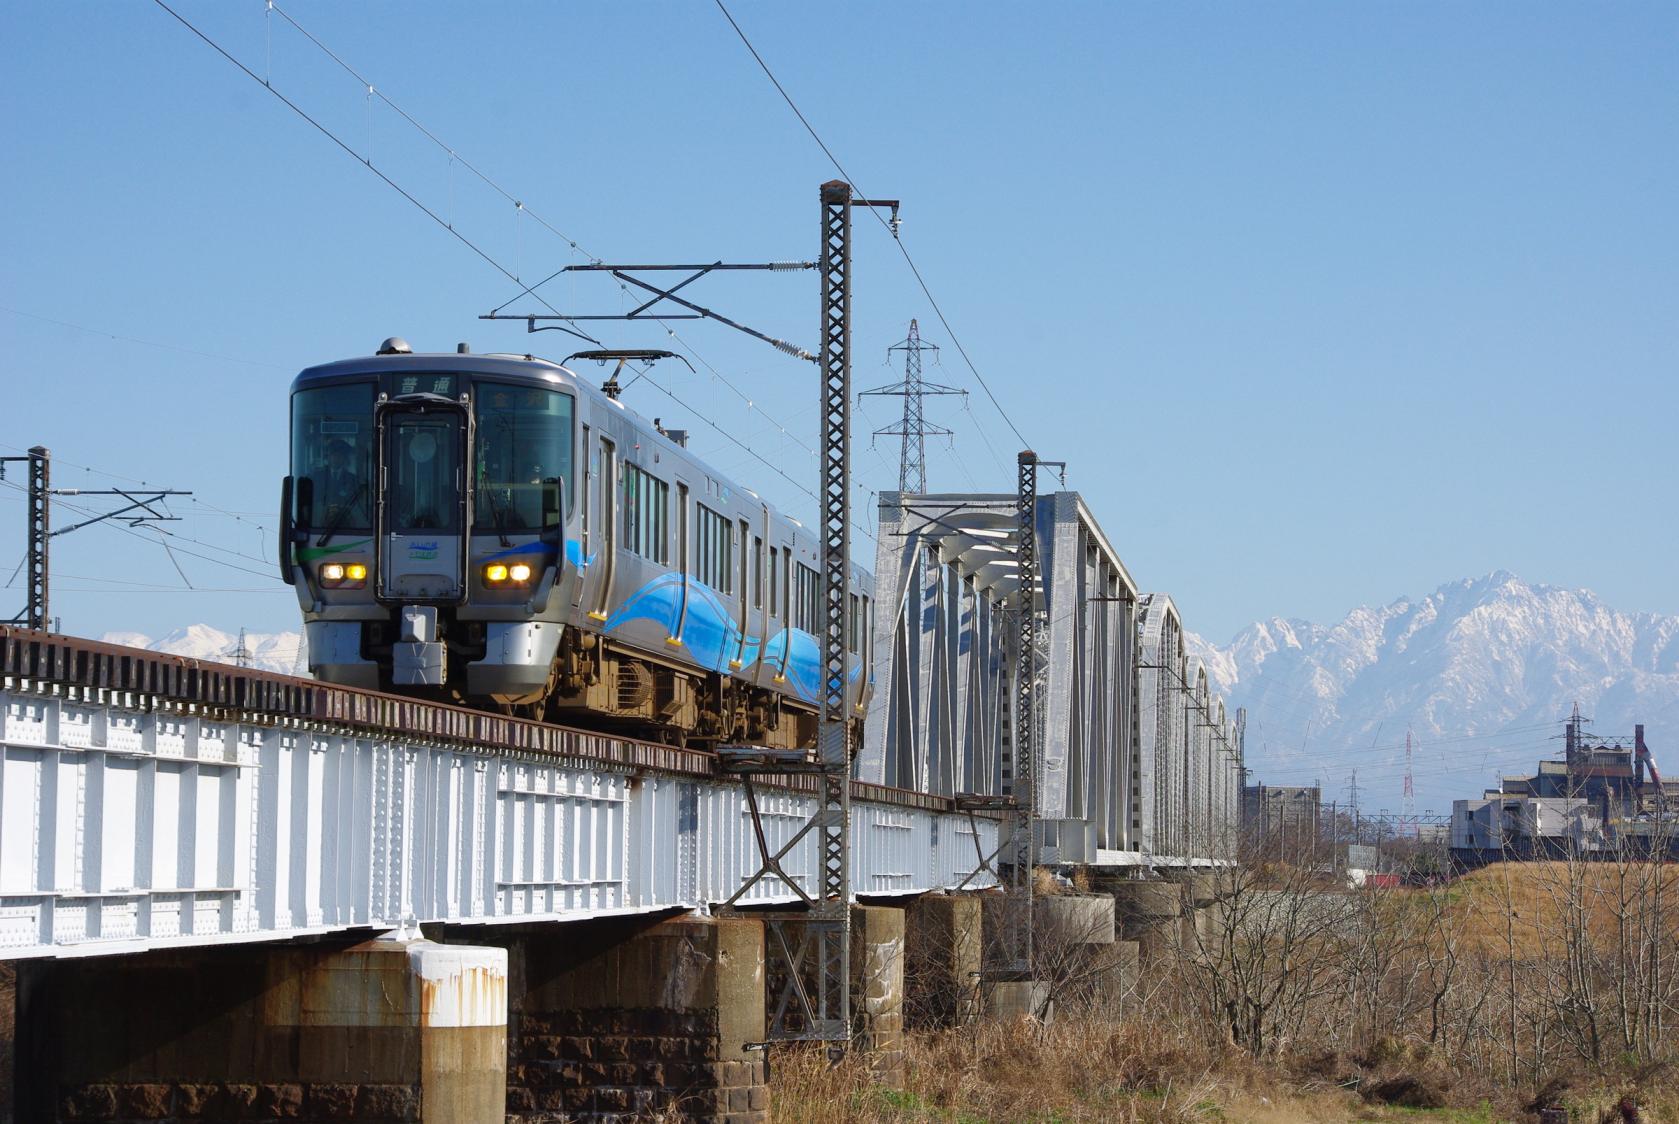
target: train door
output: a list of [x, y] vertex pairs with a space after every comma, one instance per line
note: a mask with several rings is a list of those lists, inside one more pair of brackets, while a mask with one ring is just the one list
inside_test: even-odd
[[617, 531], [617, 469], [614, 443], [602, 435], [600, 442], [600, 465], [596, 514], [597, 536], [592, 536], [591, 541], [596, 547], [601, 565], [601, 572], [594, 605], [588, 615], [599, 622], [607, 620], [610, 612], [613, 581], [616, 565]]
[[440, 400], [415, 403], [397, 401], [380, 411], [380, 480], [378, 514], [378, 594], [383, 600], [409, 602], [458, 602], [464, 598], [466, 571], [467, 490], [464, 477], [467, 460], [467, 418], [463, 408]]
[[678, 540], [677, 567], [681, 577], [680, 600], [671, 636], [667, 638], [667, 643], [680, 645], [686, 621], [690, 579], [692, 564], [690, 553], [690, 520], [689, 485], [678, 478], [677, 486], [678, 506], [676, 523]]
[[750, 626], [749, 611], [750, 602], [751, 530], [749, 521], [741, 518], [738, 522], [738, 551], [739, 555], [737, 589], [739, 604], [737, 616], [737, 645], [730, 661], [730, 670], [738, 670], [743, 666]]
[[592, 514], [595, 504], [590, 496], [599, 474], [591, 468], [593, 455], [591, 427], [586, 424], [581, 426], [579, 470], [576, 477], [580, 482], [576, 489], [575, 508], [578, 514], [578, 567], [572, 608], [580, 608], [584, 602], [589, 575], [589, 564], [593, 542]]

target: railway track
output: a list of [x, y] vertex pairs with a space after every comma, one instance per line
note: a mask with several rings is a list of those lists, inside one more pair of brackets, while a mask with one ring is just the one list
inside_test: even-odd
[[[464, 748], [527, 755], [570, 765], [727, 780], [718, 753], [477, 710], [473, 708], [321, 682], [310, 679], [11, 626], [0, 626], [0, 677], [21, 684], [138, 696], [148, 705], [233, 720], [336, 727], [376, 736], [396, 735]], [[853, 780], [853, 799], [942, 812], [957, 811], [955, 798]], [[754, 775], [754, 783], [801, 792], [815, 792], [817, 780], [805, 774]]]

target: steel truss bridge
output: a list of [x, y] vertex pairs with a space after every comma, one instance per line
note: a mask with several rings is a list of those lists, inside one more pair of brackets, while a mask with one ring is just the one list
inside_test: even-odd
[[[1242, 786], [1242, 724], [1210, 690], [1205, 669], [1185, 648], [1177, 609], [1165, 594], [1142, 594], [1079, 493], [1059, 490], [1036, 498], [1033, 525], [1038, 562], [1028, 598], [1020, 579], [1019, 497], [1011, 494], [883, 494], [875, 582], [881, 617], [872, 636], [876, 683], [856, 772], [862, 779], [941, 795], [1012, 794], [1018, 721], [1012, 710], [1023, 666], [1033, 667], [1036, 704], [1034, 777], [1035, 853], [1041, 863], [1101, 866], [1179, 866], [1223, 862], [1235, 852]], [[1028, 606], [1038, 621], [1031, 660], [1020, 662], [1018, 617]]]

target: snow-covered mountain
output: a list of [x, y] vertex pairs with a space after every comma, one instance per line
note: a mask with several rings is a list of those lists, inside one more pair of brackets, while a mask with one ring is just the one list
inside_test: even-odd
[[1477, 795], [1501, 773], [1530, 772], [1537, 758], [1560, 755], [1560, 723], [1577, 700], [1594, 723], [1587, 730], [1613, 739], [1630, 737], [1634, 723], [1643, 722], [1658, 761], [1679, 756], [1679, 617], [1615, 611], [1589, 591], [1528, 584], [1503, 570], [1484, 577], [1451, 582], [1420, 599], [1402, 598], [1381, 608], [1359, 607], [1333, 626], [1273, 617], [1250, 625], [1223, 647], [1189, 636], [1190, 651], [1204, 660], [1210, 679], [1233, 707], [1249, 709], [1247, 749], [1254, 780], [1307, 784], [1321, 778], [1326, 799], [1347, 799], [1350, 772], [1357, 767], [1363, 807], [1399, 810], [1406, 730], [1412, 731], [1417, 808], [1446, 809], [1451, 798]]
[[[225, 632], [204, 624], [194, 624], [175, 630], [156, 640], [137, 632], [109, 632], [100, 637], [102, 641], [199, 659], [232, 664], [237, 664], [240, 634]], [[307, 674], [307, 663], [300, 634], [293, 632], [268, 634], [247, 632], [244, 636], [248, 667], [289, 674]]]

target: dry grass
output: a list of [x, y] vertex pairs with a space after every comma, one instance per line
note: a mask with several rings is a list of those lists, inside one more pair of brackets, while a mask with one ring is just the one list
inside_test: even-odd
[[[1218, 1121], [1246, 1124], [1419, 1120], [1451, 1124], [1483, 1124], [1534, 1119], [1524, 1110], [1533, 1090], [1501, 1090], [1478, 1075], [1455, 1072], [1437, 1060], [1401, 1052], [1381, 1059], [1291, 1058], [1263, 1064], [1238, 1051], [1209, 1050], [1190, 1045], [1187, 1036], [1135, 1016], [1124, 1021], [1066, 1020], [1044, 1026], [1025, 1021], [912, 1036], [907, 1043], [908, 1072], [889, 1086], [856, 1054], [831, 1067], [822, 1051], [783, 1049], [777, 1052], [771, 1075], [773, 1118], [780, 1124], [870, 1124], [917, 1122], [960, 1124], [1097, 1124], [1183, 1124]], [[1575, 1121], [1619, 1120], [1614, 1108], [1622, 1092], [1636, 1088], [1644, 1124], [1679, 1123], [1679, 1090], [1669, 1091], [1658, 1073], [1643, 1078], [1571, 1090], [1564, 1098]], [[1394, 1082], [1419, 1084], [1437, 1098], [1434, 1108], [1366, 1101], [1352, 1090]]]
[[[1535, 955], [1555, 944], [1555, 934], [1564, 927], [1563, 909], [1571, 874], [1569, 865], [1563, 862], [1496, 863], [1456, 880], [1448, 891], [1454, 907], [1462, 909], [1463, 933], [1472, 948], [1503, 954], [1508, 936], [1513, 936], [1518, 957]], [[1613, 932], [1618, 919], [1620, 895], [1615, 884], [1621, 870], [1614, 865], [1585, 863], [1574, 866], [1592, 926], [1602, 933]], [[1663, 869], [1662, 892], [1673, 900], [1671, 930], [1679, 935], [1679, 866]], [[1506, 908], [1514, 908], [1513, 934], [1506, 932]], [[1637, 877], [1649, 877], [1649, 868], [1633, 871]]]
[[771, 1076], [774, 1119], [791, 1124], [826, 1124], [921, 1121], [966, 1124], [1054, 1121], [1063, 1124], [1179, 1124], [1183, 1122], [1222, 1121], [1285, 1124], [1414, 1118], [1417, 1114], [1368, 1104], [1336, 1082], [1256, 1062], [1244, 1052], [1209, 1049], [1191, 1044], [1191, 1037], [1140, 1017], [1117, 1022], [1067, 1019], [1049, 1023], [986, 1024], [942, 1033], [912, 1036], [907, 1043], [907, 1072], [897, 1088], [888, 1088], [862, 1058], [852, 1057], [833, 1067], [819, 1051], [779, 1052]]

